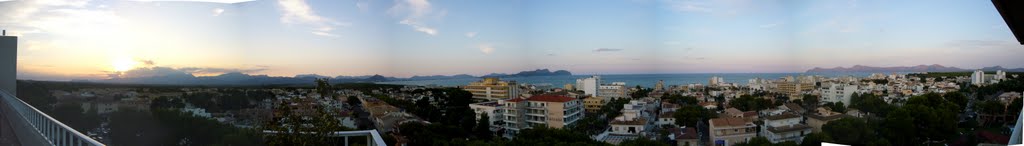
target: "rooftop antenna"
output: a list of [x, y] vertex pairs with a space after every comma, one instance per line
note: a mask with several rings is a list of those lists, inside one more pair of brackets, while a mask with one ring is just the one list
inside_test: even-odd
[[0, 35], [1, 36], [6, 36], [6, 30], [3, 30], [2, 33], [2, 35]]

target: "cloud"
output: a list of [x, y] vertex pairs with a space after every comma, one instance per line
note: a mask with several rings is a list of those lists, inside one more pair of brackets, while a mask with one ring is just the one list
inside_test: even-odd
[[551, 53], [547, 54], [545, 55], [547, 56], [557, 56], [557, 54]]
[[1021, 45], [1016, 43], [1015, 41], [1010, 41], [988, 40], [959, 40], [955, 41], [951, 41], [946, 43], [946, 45], [955, 48], [974, 51], [982, 50], [999, 49], [1022, 49]]
[[478, 45], [478, 47], [479, 51], [480, 51], [485, 54], [491, 54], [494, 50], [495, 52], [495, 48], [492, 46], [488, 44], [480, 44], [482, 45]]
[[595, 52], [610, 52], [621, 51], [624, 49], [620, 49], [604, 48], [598, 48], [592, 51]]
[[672, 10], [678, 12], [712, 12], [712, 8], [709, 7], [707, 3], [690, 0], [666, 0], [667, 6]]
[[758, 27], [762, 28], [771, 29], [769, 28], [774, 28], [781, 25], [786, 24], [783, 22], [775, 22], [777, 23], [763, 24]]
[[221, 8], [216, 8], [211, 11], [213, 12], [212, 16], [218, 16], [222, 14], [225, 10]]
[[477, 34], [477, 32], [468, 32], [464, 34], [466, 35], [465, 36], [470, 38], [474, 38]]
[[278, 3], [282, 11], [281, 22], [288, 24], [298, 24], [310, 26], [312, 34], [323, 36], [337, 36], [331, 32], [337, 27], [346, 25], [332, 19], [320, 16], [303, 0], [279, 0]]
[[387, 12], [395, 17], [399, 17], [403, 20], [399, 20], [399, 24], [407, 25], [411, 27], [416, 31], [425, 33], [429, 35], [437, 35], [439, 31], [437, 29], [426, 24], [426, 21], [433, 19], [440, 19], [447, 15], [447, 11], [443, 10], [439, 11], [435, 11], [432, 5], [426, 0], [398, 0]]
[[361, 1], [357, 1], [355, 5], [360, 11], [361, 12], [368, 12], [369, 10], [369, 3], [368, 1], [364, 1], [360, 0]]
[[256, 1], [254, 0], [133, 0], [136, 1], [175, 1], [187, 1], [200, 2], [204, 2], [221, 3], [239, 3], [243, 2]]

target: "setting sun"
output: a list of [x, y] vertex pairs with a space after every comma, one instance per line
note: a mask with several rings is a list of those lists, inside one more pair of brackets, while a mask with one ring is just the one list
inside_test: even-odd
[[113, 69], [113, 71], [120, 72], [126, 71], [135, 68], [138, 63], [138, 62], [135, 61], [127, 57], [119, 57], [117, 58], [116, 58], [111, 61], [111, 65]]

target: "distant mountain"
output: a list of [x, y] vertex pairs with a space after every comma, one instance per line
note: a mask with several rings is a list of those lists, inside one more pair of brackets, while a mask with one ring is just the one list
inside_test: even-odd
[[[291, 77], [259, 75], [252, 75], [236, 72], [232, 72], [214, 76], [195, 76], [185, 73], [156, 76], [125, 78], [115, 78], [99, 80], [73, 80], [73, 82], [121, 83], [124, 84], [150, 84], [173, 85], [267, 85], [300, 84], [312, 84], [316, 78], [328, 78], [331, 83], [371, 82], [402, 81], [427, 80], [455, 79], [470, 78], [478, 78], [472, 75], [462, 74], [447, 76], [443, 75], [421, 76], [415, 76], [408, 78], [399, 78], [380, 75], [352, 76], [340, 76], [332, 77], [314, 74], [302, 74]], [[493, 73], [482, 77], [516, 77], [539, 76], [571, 75], [571, 73], [565, 70], [551, 71], [547, 69], [538, 69], [533, 71], [524, 71], [514, 74], [507, 74]]]
[[509, 75], [507, 74], [502, 74], [494, 73], [487, 75], [481, 77], [518, 77], [539, 76], [567, 76], [572, 75], [571, 72], [564, 70], [558, 70], [553, 72], [547, 69], [536, 69], [538, 70], [530, 71], [524, 71], [514, 74]]
[[[949, 67], [936, 64], [931, 65], [919, 65], [915, 66], [881, 67], [873, 67], [869, 66], [857, 65], [847, 68], [843, 67], [827, 68], [822, 68], [818, 67], [805, 71], [808, 73], [844, 73], [859, 72], [863, 73], [886, 72], [960, 72], [971, 71], [974, 69], [963, 69], [955, 67]], [[1000, 66], [996, 66], [992, 67], [985, 67], [980, 70], [987, 71], [992, 71], [1001, 70], [1009, 72], [1020, 72], [1024, 71], [1024, 68], [1011, 69], [1007, 69]]]

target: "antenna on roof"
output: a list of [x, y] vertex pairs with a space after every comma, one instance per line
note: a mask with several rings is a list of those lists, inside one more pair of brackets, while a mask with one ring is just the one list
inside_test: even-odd
[[2, 35], [0, 35], [1, 36], [6, 36], [6, 30], [2, 30]]

